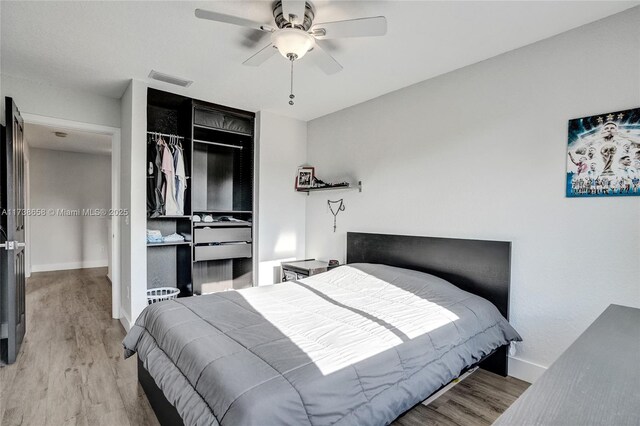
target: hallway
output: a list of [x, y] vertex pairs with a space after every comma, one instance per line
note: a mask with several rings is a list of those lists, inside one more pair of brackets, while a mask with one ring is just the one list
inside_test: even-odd
[[0, 425], [158, 425], [157, 421], [141, 388], [137, 382], [136, 357], [123, 361], [123, 351], [121, 343], [125, 333], [119, 321], [111, 319], [111, 288], [106, 276], [106, 268], [34, 273], [27, 283], [27, 332], [17, 362], [11, 366], [0, 366]]

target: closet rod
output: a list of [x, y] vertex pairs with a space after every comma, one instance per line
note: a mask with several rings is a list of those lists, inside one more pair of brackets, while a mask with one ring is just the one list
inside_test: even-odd
[[233, 148], [242, 150], [244, 147], [242, 146], [230, 144], [201, 140], [194, 139], [193, 142], [220, 146]]
[[147, 134], [149, 134], [158, 136], [171, 137], [179, 139], [184, 139], [184, 137], [182, 136], [175, 135], [171, 134], [167, 134], [158, 132], [147, 131]]

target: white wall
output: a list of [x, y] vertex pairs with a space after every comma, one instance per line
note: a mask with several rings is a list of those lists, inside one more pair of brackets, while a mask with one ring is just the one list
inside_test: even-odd
[[121, 199], [120, 208], [129, 210], [129, 215], [120, 221], [121, 239], [121, 322], [127, 331], [146, 305], [147, 274], [146, 253], [146, 180], [145, 168], [146, 160], [146, 118], [147, 86], [140, 81], [132, 80], [124, 94], [121, 100], [121, 193]]
[[9, 96], [13, 98], [21, 112], [94, 124], [98, 124], [115, 127], [120, 127], [120, 100], [85, 92], [81, 92], [76, 90], [54, 86], [44, 82], [30, 80], [2, 74], [0, 78], [0, 93], [2, 97], [0, 122], [4, 123], [5, 118], [4, 107], [4, 97]]
[[258, 248], [259, 263], [257, 285], [272, 284], [279, 281], [279, 266], [282, 261], [304, 258], [305, 244], [305, 195], [293, 192], [297, 167], [305, 163], [307, 154], [307, 126], [306, 122], [263, 111], [258, 113], [258, 173], [259, 177], [258, 200]]
[[[70, 209], [109, 209], [111, 205], [111, 163], [110, 156], [31, 148], [30, 153], [30, 204], [32, 209]], [[107, 266], [108, 233], [106, 216], [67, 216], [56, 214], [48, 214], [44, 216], [32, 216], [30, 223], [30, 241], [32, 268], [33, 272]]]
[[[25, 207], [26, 211], [31, 209], [30, 188], [31, 183], [30, 174], [30, 148], [27, 140], [25, 140], [23, 145], [24, 155], [24, 187]], [[31, 276], [32, 268], [31, 269], [32, 261], [31, 234], [31, 216], [25, 216], [25, 234], [24, 238], [27, 243], [25, 247], [25, 275], [28, 279]]]
[[108, 237], [107, 246], [107, 264], [108, 268], [107, 272], [107, 276], [110, 281], [113, 281], [113, 258], [112, 254], [113, 242], [113, 221], [111, 217], [107, 217], [107, 233]]
[[308, 124], [308, 160], [324, 177], [351, 175], [363, 180], [363, 194], [345, 192], [346, 211], [338, 217], [338, 233], [331, 233], [332, 217], [325, 207], [327, 196], [309, 196], [306, 212], [306, 253], [308, 257], [344, 259], [346, 231], [357, 231], [513, 241], [510, 321], [525, 339], [510, 366], [510, 374], [533, 381], [556, 357], [611, 303], [640, 306], [640, 198], [567, 199], [565, 193], [567, 126], [568, 119], [640, 106], [640, 7], [609, 18], [315, 120]]
[[[121, 171], [120, 206], [123, 210], [131, 208], [131, 155], [132, 133], [133, 107], [133, 90], [131, 82], [121, 98], [121, 161], [120, 165]], [[131, 284], [132, 280], [131, 271], [131, 234], [130, 217], [125, 216], [120, 222], [120, 244], [121, 266], [120, 265], [121, 301], [120, 320], [126, 331], [128, 331], [132, 325], [131, 306]], [[145, 266], [146, 268], [146, 253], [144, 259]]]

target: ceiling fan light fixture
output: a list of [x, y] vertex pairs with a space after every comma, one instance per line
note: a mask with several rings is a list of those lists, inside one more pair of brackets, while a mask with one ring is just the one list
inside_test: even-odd
[[272, 44], [277, 47], [282, 56], [288, 59], [300, 59], [315, 45], [314, 37], [301, 29], [291, 28], [285, 28], [275, 31], [272, 35]]

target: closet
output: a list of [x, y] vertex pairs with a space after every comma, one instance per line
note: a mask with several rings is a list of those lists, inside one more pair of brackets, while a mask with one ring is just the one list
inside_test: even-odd
[[[148, 92], [147, 119], [148, 143], [147, 174], [147, 231], [159, 231], [165, 237], [175, 233], [185, 239], [178, 241], [169, 237], [166, 241], [147, 242], [147, 288], [178, 287], [182, 296], [249, 287], [253, 284], [253, 191], [254, 169], [254, 130], [255, 114], [200, 101], [150, 88]], [[156, 181], [154, 181], [155, 146], [161, 138], [171, 150], [182, 149], [186, 178], [186, 188], [184, 192], [184, 209], [181, 215], [160, 214], [152, 208]], [[161, 173], [162, 179], [166, 179], [167, 174]]]

